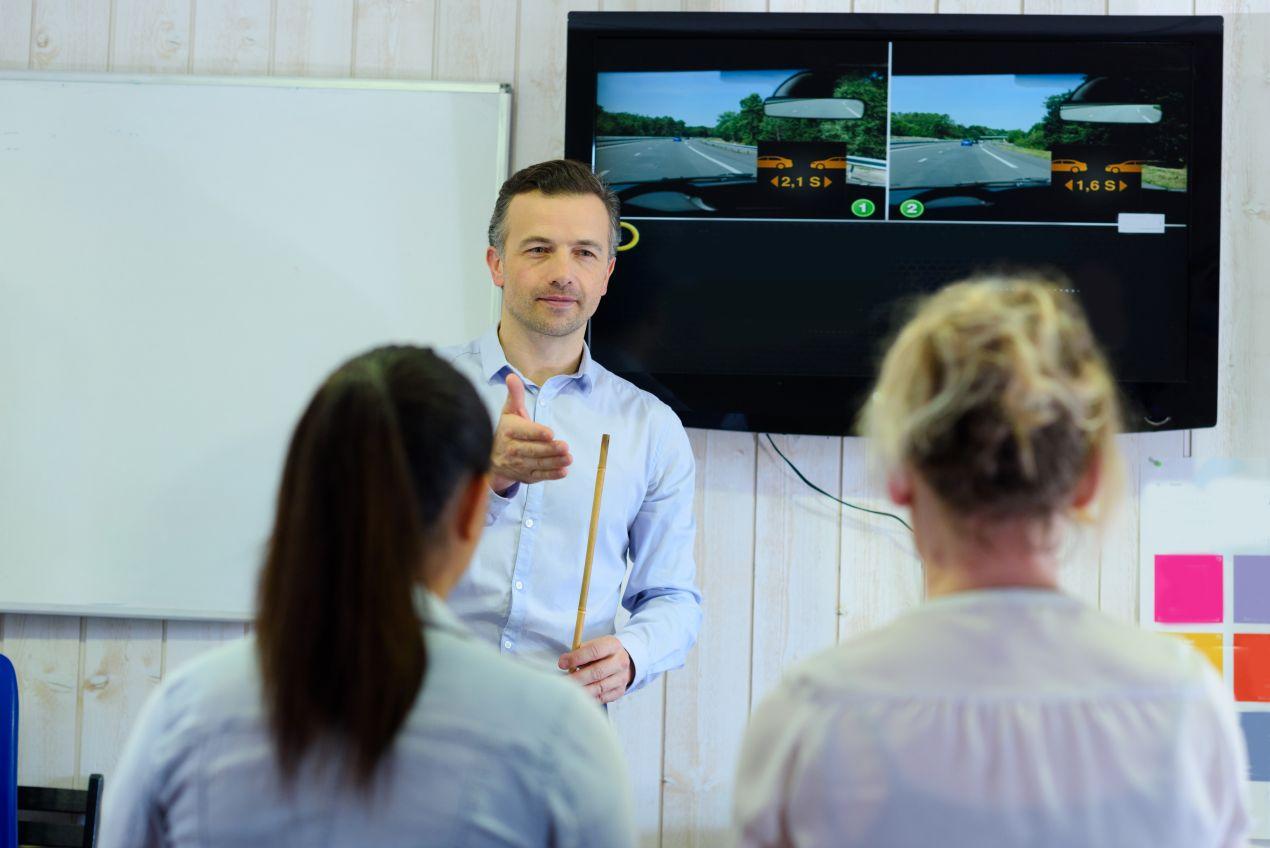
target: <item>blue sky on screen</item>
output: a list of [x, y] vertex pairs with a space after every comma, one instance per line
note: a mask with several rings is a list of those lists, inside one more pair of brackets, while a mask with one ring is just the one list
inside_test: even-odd
[[1027, 130], [1044, 117], [1046, 97], [1071, 91], [1084, 80], [1083, 74], [1065, 75], [1016, 75], [893, 76], [890, 95], [891, 111], [896, 112], [930, 112], [946, 114], [962, 125], [977, 125], [1006, 130]]
[[757, 93], [764, 97], [770, 96], [779, 84], [794, 74], [796, 70], [748, 70], [742, 71], [638, 72], [605, 72], [597, 75], [597, 103], [607, 112], [627, 112], [654, 117], [667, 116], [685, 121], [688, 125], [714, 127], [721, 112], [739, 111], [739, 102], [749, 94]]

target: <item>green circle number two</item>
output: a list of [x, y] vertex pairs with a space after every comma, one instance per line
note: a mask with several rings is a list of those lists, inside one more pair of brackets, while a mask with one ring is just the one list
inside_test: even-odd
[[924, 212], [924, 204], [917, 200], [908, 200], [901, 203], [899, 208], [902, 215], [908, 218], [913, 219], [920, 217]]

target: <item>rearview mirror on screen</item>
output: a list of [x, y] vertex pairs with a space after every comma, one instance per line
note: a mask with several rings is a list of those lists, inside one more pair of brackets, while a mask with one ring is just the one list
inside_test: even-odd
[[838, 98], [812, 98], [772, 97], [764, 101], [764, 114], [771, 117], [789, 118], [847, 120], [863, 118], [864, 113], [864, 103], [858, 99]]
[[1163, 116], [1161, 106], [1146, 104], [1107, 104], [1073, 103], [1060, 106], [1060, 117], [1063, 121], [1095, 123], [1124, 124], [1155, 124], [1160, 122]]

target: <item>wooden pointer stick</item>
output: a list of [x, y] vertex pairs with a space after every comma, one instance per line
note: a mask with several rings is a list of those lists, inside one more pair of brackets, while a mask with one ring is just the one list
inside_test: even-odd
[[577, 650], [581, 644], [586, 614], [586, 604], [588, 595], [597, 530], [610, 436], [606, 432], [602, 438], [587, 545], [586, 550], [582, 583], [572, 646], [572, 650]]

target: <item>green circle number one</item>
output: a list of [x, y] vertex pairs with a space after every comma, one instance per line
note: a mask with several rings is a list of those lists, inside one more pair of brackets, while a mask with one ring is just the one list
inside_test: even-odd
[[874, 212], [876, 208], [874, 202], [866, 198], [862, 198], [854, 201], [851, 206], [851, 210], [855, 216], [862, 218], [870, 217]]
[[900, 204], [900, 211], [902, 215], [908, 218], [913, 219], [920, 217], [924, 212], [924, 204], [917, 200], [906, 200]]

